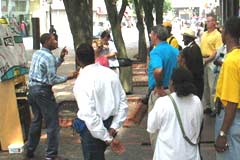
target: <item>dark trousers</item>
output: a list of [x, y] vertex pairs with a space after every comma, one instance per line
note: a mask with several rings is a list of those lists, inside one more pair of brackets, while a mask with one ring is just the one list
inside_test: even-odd
[[44, 119], [46, 123], [47, 141], [46, 157], [55, 157], [58, 153], [59, 137], [59, 133], [58, 112], [58, 107], [55, 98], [51, 89], [51, 87], [47, 86], [31, 86], [29, 89], [28, 101], [32, 108], [32, 111], [34, 116], [31, 123], [29, 133], [27, 148], [28, 152], [34, 152], [39, 142], [41, 134], [42, 118]]
[[200, 99], [201, 100], [203, 95], [204, 83], [203, 79], [194, 79], [194, 84], [197, 90], [197, 95]]
[[[81, 138], [82, 149], [84, 157], [84, 160], [105, 160], [105, 156], [104, 153], [107, 147], [106, 143], [103, 141], [99, 139], [94, 138], [91, 134], [89, 130], [86, 128], [80, 136]], [[112, 122], [113, 117], [111, 117], [104, 121], [103, 120], [104, 125], [108, 130]]]

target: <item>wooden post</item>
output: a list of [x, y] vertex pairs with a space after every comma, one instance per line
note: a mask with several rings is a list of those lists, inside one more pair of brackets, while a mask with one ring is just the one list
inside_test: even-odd
[[23, 136], [22, 131], [19, 115], [16, 97], [15, 90], [15, 83], [13, 78], [12, 80], [4, 81], [5, 82], [0, 82], [0, 109], [1, 116], [0, 117], [0, 139], [1, 149], [4, 150], [8, 150], [8, 146], [11, 144], [24, 144]]

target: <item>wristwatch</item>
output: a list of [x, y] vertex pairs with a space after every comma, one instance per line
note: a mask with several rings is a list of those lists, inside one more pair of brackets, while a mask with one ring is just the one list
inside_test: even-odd
[[222, 137], [225, 137], [226, 135], [226, 133], [225, 132], [221, 130], [219, 135]]

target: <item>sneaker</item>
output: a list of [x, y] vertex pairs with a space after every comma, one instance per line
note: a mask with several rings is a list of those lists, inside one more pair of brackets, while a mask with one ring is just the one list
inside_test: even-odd
[[58, 156], [54, 157], [46, 157], [45, 160], [68, 160], [68, 159], [61, 156]]
[[33, 160], [34, 158], [34, 153], [32, 151], [28, 150], [26, 150], [24, 159], [22, 160]]

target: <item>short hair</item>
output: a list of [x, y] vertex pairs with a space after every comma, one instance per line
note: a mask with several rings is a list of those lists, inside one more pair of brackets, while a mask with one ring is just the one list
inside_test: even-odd
[[173, 82], [174, 89], [177, 95], [177, 96], [181, 97], [188, 96], [190, 94], [196, 94], [196, 90], [197, 92], [195, 85], [193, 83], [193, 76], [191, 72], [185, 68], [183, 67], [179, 67], [174, 69], [172, 74], [171, 79]]
[[106, 30], [102, 32], [101, 37], [102, 38], [106, 37], [110, 39], [111, 38], [110, 33], [108, 30]]
[[49, 40], [52, 34], [50, 33], [45, 33], [41, 35], [40, 40], [40, 42], [43, 46], [45, 44], [47, 40]]
[[156, 34], [159, 39], [159, 40], [164, 41], [166, 41], [169, 36], [168, 30], [166, 29], [167, 28], [161, 25], [156, 25], [158, 26], [154, 26], [152, 29], [152, 32]]
[[215, 14], [211, 13], [210, 13], [205, 16], [207, 17], [212, 17], [214, 21], [217, 21], [217, 16]]
[[240, 35], [240, 18], [235, 16], [234, 17], [230, 17], [229, 20], [228, 18], [224, 25], [224, 32], [225, 34], [229, 34], [232, 37], [238, 41], [239, 41]]
[[80, 64], [84, 66], [91, 64], [92, 64], [96, 61], [95, 60], [94, 50], [90, 44], [84, 43], [82, 44], [80, 44], [76, 50], [76, 54], [78, 62], [82, 63]]

